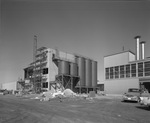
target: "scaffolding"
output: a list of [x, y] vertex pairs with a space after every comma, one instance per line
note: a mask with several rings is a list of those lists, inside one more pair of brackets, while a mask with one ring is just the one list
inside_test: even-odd
[[44, 78], [43, 71], [44, 67], [45, 68], [47, 64], [47, 55], [48, 51], [46, 49], [48, 48], [44, 47], [40, 47], [39, 49], [36, 49], [36, 55], [33, 57], [35, 57], [34, 60], [35, 60], [34, 62], [30, 64], [32, 66], [33, 70], [32, 82], [33, 84], [33, 89], [36, 93], [41, 91], [42, 89], [43, 82], [47, 81], [46, 80], [46, 78]]

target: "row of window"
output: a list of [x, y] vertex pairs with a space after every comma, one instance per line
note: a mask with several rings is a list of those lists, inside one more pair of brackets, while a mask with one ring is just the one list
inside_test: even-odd
[[143, 62], [131, 64], [124, 65], [111, 67], [107, 68], [105, 68], [105, 79], [111, 79], [124, 78], [135, 77], [150, 76], [150, 61], [146, 62]]

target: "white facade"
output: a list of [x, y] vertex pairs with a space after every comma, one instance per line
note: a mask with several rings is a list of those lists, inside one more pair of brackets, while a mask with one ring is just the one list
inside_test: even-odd
[[124, 52], [112, 55], [106, 56], [104, 58], [104, 68], [109, 67], [121, 65], [128, 64], [130, 60], [131, 61], [134, 61], [135, 60], [135, 56], [132, 52], [128, 51], [126, 51]]
[[2, 83], [2, 89], [13, 90], [17, 90], [17, 82], [11, 82], [7, 83]]
[[[63, 60], [75, 63], [75, 56], [71, 54], [57, 50], [58, 49], [45, 48], [47, 49], [42, 50], [40, 53], [40, 54], [44, 52], [46, 53], [46, 60], [43, 60], [45, 61], [41, 63], [46, 63], [42, 69], [44, 68], [48, 68], [48, 72], [47, 74], [43, 74], [42, 72], [42, 79], [45, 79], [44, 83], [48, 83], [48, 86], [47, 87], [43, 87], [48, 90], [52, 89], [54, 89], [50, 87], [50, 83], [55, 81], [56, 74], [57, 76], [58, 74], [58, 67], [54, 61], [53, 60], [54, 56], [56, 59]], [[39, 54], [39, 59], [37, 56], [36, 60], [41, 59], [41, 57]], [[39, 64], [37, 61], [36, 64], [36, 65], [40, 65], [41, 64], [39, 60]], [[40, 68], [36, 67], [40, 70], [42, 68], [38, 67]]]
[[139, 79], [137, 78], [131, 78], [133, 79], [130, 78], [128, 79], [121, 79], [109, 80], [105, 80], [105, 86], [104, 84], [105, 88], [105, 93], [110, 94], [122, 94], [128, 91], [129, 88], [139, 88]]
[[47, 83], [48, 81], [48, 90], [50, 90], [50, 82], [55, 81], [55, 77], [58, 73], [58, 68], [54, 62], [53, 63], [52, 57], [53, 59], [53, 54], [56, 54], [56, 51], [52, 49], [49, 48], [48, 51], [48, 70], [49, 68], [47, 76], [48, 76], [48, 77], [47, 81], [48, 79]]
[[[129, 64], [129, 62], [135, 61], [135, 56], [132, 52], [128, 51], [127, 51], [120, 53], [112, 55], [111, 55], [104, 57], [104, 77], [105, 75], [104, 89], [105, 93], [110, 94], [122, 94], [128, 90], [130, 88], [139, 88], [139, 78], [136, 77], [132, 78], [123, 77], [122, 79], [120, 76], [120, 66], [125, 66]], [[114, 74], [111, 76], [114, 76], [110, 79], [106, 79], [106, 68], [113, 68], [113, 72]], [[116, 72], [118, 72], [118, 76], [116, 76], [115, 75], [115, 71]], [[124, 67], [124, 72], [126, 72], [126, 67]], [[115, 67], [119, 67], [117, 68], [116, 68], [118, 71], [115, 70]], [[118, 78], [116, 79], [115, 77], [116, 77]], [[109, 71], [110, 73], [110, 70]], [[126, 77], [126, 74], [125, 75]]]

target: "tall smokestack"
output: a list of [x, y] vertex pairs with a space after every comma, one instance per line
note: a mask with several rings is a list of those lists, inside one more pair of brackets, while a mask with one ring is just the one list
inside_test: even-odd
[[36, 60], [37, 48], [37, 37], [38, 36], [34, 35], [34, 39], [33, 50], [33, 62], [37, 61]]
[[143, 41], [141, 43], [140, 41], [141, 47], [141, 59], [145, 59], [145, 43], [147, 42]]
[[137, 36], [135, 37], [136, 41], [136, 60], [139, 60], [139, 56], [141, 55], [139, 55], [140, 51], [138, 50], [140, 50], [139, 43], [140, 45], [140, 40], [141, 36]]

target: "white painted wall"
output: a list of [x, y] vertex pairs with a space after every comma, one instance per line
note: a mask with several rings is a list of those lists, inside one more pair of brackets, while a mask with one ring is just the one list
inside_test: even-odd
[[135, 55], [130, 52], [129, 53], [129, 62], [134, 61], [135, 61]]
[[104, 90], [106, 94], [123, 94], [125, 91], [126, 93], [129, 88], [139, 88], [139, 82], [138, 78], [130, 78], [128, 79], [120, 79], [110, 80], [106, 80], [104, 84]]
[[64, 60], [72, 62], [75, 62], [75, 56], [72, 54], [71, 54], [65, 52], [59, 51], [59, 57]]
[[55, 79], [55, 77], [58, 73], [58, 68], [54, 62], [53, 63], [52, 56], [54, 52], [52, 50], [49, 55], [49, 79], [50, 81], [54, 81]]
[[[132, 60], [133, 59], [133, 55], [131, 55], [132, 54], [128, 51], [126, 52], [125, 52], [117, 54], [104, 57], [104, 68], [109, 67], [115, 66], [124, 65], [129, 63], [129, 59]], [[129, 56], [130, 53], [130, 57]]]
[[17, 82], [11, 82], [9, 83], [2, 83], [2, 89], [12, 90], [16, 90], [17, 88]]

